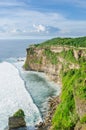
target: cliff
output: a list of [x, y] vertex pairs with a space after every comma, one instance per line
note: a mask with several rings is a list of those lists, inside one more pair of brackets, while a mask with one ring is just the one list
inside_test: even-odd
[[59, 106], [57, 103], [57, 107], [52, 117], [52, 124], [50, 128], [52, 130], [74, 130], [72, 129], [79, 130], [85, 130], [86, 128], [86, 43], [86, 37], [82, 38], [77, 38], [73, 39], [67, 38], [63, 39], [59, 38], [50, 40], [44, 43], [37, 45], [29, 46], [31, 47], [27, 48], [27, 55], [24, 67], [27, 70], [32, 70], [46, 73], [50, 79], [62, 85], [62, 92], [60, 96], [60, 102]]
[[78, 60], [80, 57], [84, 57], [85, 59], [86, 53], [85, 54], [86, 50], [86, 49], [82, 48], [79, 49], [67, 46], [55, 46], [54, 48], [54, 46], [42, 48], [33, 46], [29, 48], [27, 48], [27, 54], [26, 61], [24, 66], [26, 70], [30, 69], [31, 70], [42, 72], [44, 72], [48, 75], [50, 79], [56, 82], [61, 83], [60, 72], [64, 67], [65, 70], [72, 69], [78, 69], [79, 67]]

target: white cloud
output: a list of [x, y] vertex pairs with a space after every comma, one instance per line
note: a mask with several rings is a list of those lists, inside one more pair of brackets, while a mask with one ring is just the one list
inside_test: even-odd
[[[19, 9], [13, 9], [10, 11], [9, 9], [1, 10], [0, 13], [0, 31], [1, 29], [0, 33], [0, 37], [4, 36], [4, 37], [8, 35], [9, 36], [37, 36], [35, 35], [42, 36], [56, 36], [75, 36], [80, 35], [81, 32], [81, 35], [86, 35], [86, 22], [84, 19], [83, 21], [79, 20], [70, 20], [63, 16], [62, 14], [58, 13], [50, 13], [35, 11], [33, 11], [25, 9], [17, 8]], [[2, 16], [3, 14], [3, 18]]]
[[39, 32], [45, 32], [46, 31], [46, 27], [40, 24], [38, 25], [33, 24], [33, 26], [36, 30], [34, 31]]

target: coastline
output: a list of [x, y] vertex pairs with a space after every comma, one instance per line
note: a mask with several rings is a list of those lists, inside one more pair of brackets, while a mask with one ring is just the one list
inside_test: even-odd
[[[78, 39], [73, 39], [74, 48], [73, 45], [71, 48], [71, 45], [70, 47], [72, 39], [73, 38], [69, 39], [64, 38], [65, 44], [67, 40], [70, 40], [70, 44], [69, 42], [70, 45], [65, 46], [63, 45], [56, 45], [54, 46], [53, 44], [59, 44], [58, 42], [56, 43], [56, 38], [54, 43], [54, 39], [49, 40], [51, 41], [46, 41], [46, 42], [39, 45], [29, 46], [31, 47], [27, 49], [27, 53], [26, 60], [24, 66], [27, 71], [28, 69], [36, 71], [41, 72], [41, 71], [45, 73], [49, 79], [57, 83], [59, 82], [60, 83], [62, 87], [61, 88], [62, 90], [60, 95], [60, 99], [56, 98], [56, 103], [54, 103], [55, 99], [51, 101], [50, 105], [52, 106], [52, 102], [53, 102], [54, 105], [48, 114], [47, 120], [46, 118], [45, 121], [49, 128], [49, 130], [69, 129], [74, 129], [76, 130], [77, 121], [79, 121], [84, 118], [85, 112], [85, 108], [82, 108], [81, 105], [82, 101], [83, 103], [83, 99], [80, 100], [81, 97], [78, 96], [81, 96], [77, 94], [77, 90], [80, 94], [80, 88], [77, 88], [80, 87], [81, 87], [78, 81], [78, 74], [79, 75], [82, 75], [82, 80], [81, 81], [82, 83], [84, 82], [85, 78], [85, 65], [84, 61], [86, 61], [86, 48], [83, 49], [84, 43], [81, 46], [81, 42], [79, 42], [79, 46], [77, 49], [77, 44], [76, 46], [75, 41]], [[85, 92], [86, 91], [82, 90], [82, 96], [84, 96], [85, 99]], [[77, 87], [75, 87], [74, 88], [75, 84], [77, 80]], [[83, 38], [81, 38], [81, 40], [86, 40]], [[83, 88], [85, 87], [84, 84], [83, 84]], [[82, 127], [83, 129], [83, 125], [81, 123]], [[55, 104], [56, 104], [57, 107], [55, 107]], [[52, 126], [51, 123], [51, 119], [52, 121]], [[57, 37], [57, 41], [59, 40]], [[64, 39], [60, 39], [61, 41]], [[82, 70], [84, 73], [82, 74]], [[73, 117], [74, 115], [74, 119], [72, 119]], [[63, 43], [64, 42], [60, 43], [63, 44]], [[66, 124], [64, 123], [65, 121], [66, 123]], [[52, 110], [54, 109], [55, 111]], [[71, 125], [72, 123], [72, 127]]]
[[[49, 130], [57, 130], [61, 125], [59, 127], [58, 121], [59, 123], [63, 123], [62, 125], [63, 129], [65, 126], [63, 121], [65, 118], [66, 124], [66, 125], [69, 124], [66, 122], [71, 120], [72, 122], [70, 123], [74, 123], [72, 127], [72, 129], [77, 130], [80, 126], [80, 130], [82, 130], [84, 127], [86, 121], [85, 120], [86, 102], [85, 98], [86, 94], [84, 93], [86, 89], [85, 87], [86, 83], [86, 73], [85, 69], [86, 65], [85, 63], [86, 59], [86, 48], [71, 48], [67, 46], [67, 48], [64, 47], [64, 50], [62, 46], [62, 50], [59, 54], [55, 51], [57, 50], [58, 52], [58, 47], [54, 48], [54, 51], [52, 47], [51, 47], [47, 49], [45, 48], [36, 48], [35, 47], [31, 48], [30, 52], [26, 52], [28, 53], [25, 64], [29, 65], [28, 66], [31, 70], [35, 70], [35, 72], [42, 72], [46, 74], [46, 80], [48, 79], [53, 81], [58, 84], [58, 80], [60, 84], [62, 84], [61, 87], [62, 90], [60, 95], [58, 98], [57, 96], [50, 99], [48, 103], [49, 106], [47, 117], [46, 117], [44, 122], [42, 123], [41, 121], [38, 125], [37, 123], [38, 130]], [[67, 120], [66, 121], [65, 115], [65, 110], [67, 110], [66, 117], [69, 119]], [[52, 60], [49, 56], [53, 57], [54, 58], [55, 56], [55, 60], [53, 62]], [[61, 117], [60, 112], [63, 115], [60, 119], [59, 117], [60, 115]], [[28, 56], [30, 61], [28, 63]], [[55, 61], [56, 59], [57, 57], [57, 62]], [[55, 121], [56, 119], [56, 124], [54, 123]], [[43, 59], [40, 58], [43, 56]], [[66, 53], [68, 57], [66, 57]], [[32, 50], [33, 52], [33, 53], [31, 52]], [[67, 125], [66, 127], [66, 128], [68, 127]], [[60, 48], [61, 50], [61, 45]], [[41, 55], [38, 54], [40, 53]], [[77, 94], [80, 93], [79, 95]], [[61, 108], [63, 107], [64, 109]], [[71, 59], [70, 57], [71, 55]], [[63, 58], [64, 56], [64, 60]], [[71, 112], [71, 116], [70, 114]]]
[[[38, 127], [35, 127], [35, 129], [37, 129], [37, 130], [42, 130], [43, 129], [43, 130], [47, 130], [48, 127], [48, 124], [45, 125], [45, 120], [48, 117], [49, 118], [49, 115], [48, 114], [50, 112], [49, 110], [46, 110], [45, 115], [48, 115], [47, 117], [46, 117], [45, 116], [43, 117], [43, 122], [41, 122], [42, 123], [44, 124], [40, 126], [40, 122], [38, 124], [36, 124], [36, 126], [38, 125]], [[22, 79], [24, 82], [26, 87], [26, 81], [24, 81], [24, 79], [23, 79], [22, 75], [19, 69], [15, 64], [14, 65], [18, 70], [19, 71], [19, 74]], [[50, 82], [51, 83], [51, 81], [49, 80], [48, 76], [43, 72], [43, 78], [45, 78], [47, 82]], [[51, 96], [50, 99], [49, 99], [50, 101], [47, 103], [48, 106], [45, 107], [48, 107], [48, 109], [50, 109], [50, 102], [53, 102], [50, 100], [51, 99]], [[31, 70], [31, 71], [29, 70], [29, 72], [32, 72], [32, 73], [37, 73], [37, 71], [33, 71]], [[30, 129], [30, 127], [27, 126], [27, 129]], [[58, 87], [56, 83], [55, 84], [58, 89]], [[55, 99], [56, 96], [59, 94], [57, 93], [57, 95], [56, 95], [54, 98]], [[28, 92], [27, 88], [25, 87]], [[18, 61], [21, 64], [21, 62]], [[40, 72], [39, 72], [39, 75], [40, 75]], [[53, 100], [53, 97], [52, 97], [52, 100]], [[48, 120], [47, 120], [47, 123], [48, 123]], [[33, 129], [32, 127], [31, 129]], [[23, 61], [22, 64], [23, 64]], [[54, 84], [54, 82], [53, 83]], [[24, 69], [24, 68], [23, 69]], [[44, 76], [45, 75], [45, 76]], [[58, 92], [58, 91], [57, 91]], [[32, 96], [31, 96], [32, 97]], [[33, 99], [33, 98], [32, 98]], [[49, 122], [50, 123], [50, 122]], [[40, 127], [40, 128], [39, 128]]]
[[[60, 102], [60, 100], [61, 88], [62, 84], [60, 79], [58, 82], [55, 82], [53, 79], [53, 81], [56, 85], [57, 88], [59, 85], [60, 90], [58, 94], [57, 92], [57, 95], [54, 96], [49, 98], [47, 105], [48, 105], [47, 108], [48, 106], [48, 110], [44, 113], [47, 113], [45, 115], [47, 116], [43, 117], [43, 122], [39, 122], [39, 123], [35, 125], [35, 130], [49, 130], [51, 126], [52, 119], [53, 115], [54, 114], [56, 109]], [[46, 74], [45, 75], [46, 81], [47, 79], [50, 83], [51, 80], [50, 77], [44, 72], [42, 70], [42, 73]], [[36, 70], [33, 70], [29, 68], [28, 71], [33, 72], [38, 72]], [[25, 71], [24, 65], [23, 68]], [[41, 71], [39, 71], [40, 74]]]

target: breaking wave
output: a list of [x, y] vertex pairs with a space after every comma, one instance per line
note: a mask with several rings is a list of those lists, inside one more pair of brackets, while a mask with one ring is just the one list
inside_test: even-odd
[[[43, 120], [42, 119], [40, 113], [38, 109], [34, 103], [30, 95], [27, 91], [25, 87], [24, 81], [23, 81], [19, 75], [19, 73], [16, 67], [15, 67], [11, 64], [7, 62], [4, 62], [0, 63], [0, 130], [2, 130], [7, 126], [8, 122], [9, 115], [10, 116], [12, 116], [14, 112], [15, 113], [19, 108], [20, 110], [20, 108], [24, 110], [26, 117], [26, 121], [30, 123], [27, 125], [33, 125], [39, 122]], [[37, 120], [38, 122], [36, 122]]]

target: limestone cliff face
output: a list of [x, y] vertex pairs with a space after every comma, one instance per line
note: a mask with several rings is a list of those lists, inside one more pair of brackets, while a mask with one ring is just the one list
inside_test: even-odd
[[32, 70], [46, 73], [50, 79], [56, 82], [60, 82], [59, 73], [62, 67], [62, 66], [59, 62], [56, 66], [56, 64], [52, 64], [48, 59], [44, 53], [44, 50], [46, 49], [43, 49], [33, 48], [33, 52], [32, 53], [29, 47], [27, 50], [27, 55], [26, 62], [25, 63], [27, 68], [25, 69], [29, 69]]
[[[61, 83], [60, 74], [60, 73], [63, 68], [63, 66], [65, 66], [64, 69], [75, 69], [73, 68], [78, 69], [79, 67], [79, 65], [77, 64], [77, 60], [81, 57], [86, 56], [85, 49], [81, 48], [80, 49], [76, 49], [72, 47], [64, 46], [52, 46], [48, 48], [47, 47], [43, 47], [41, 48], [32, 46], [29, 48], [27, 48], [27, 54], [26, 61], [24, 67], [27, 70], [32, 70], [46, 73], [50, 79], [56, 82]], [[72, 62], [70, 56], [70, 59], [65, 58], [65, 54], [67, 58], [68, 53], [67, 55], [66, 53], [70, 51], [71, 51], [73, 54], [73, 59], [76, 60], [76, 62]], [[51, 54], [49, 54], [49, 55], [44, 52], [49, 50]], [[53, 62], [54, 59], [54, 64]]]

